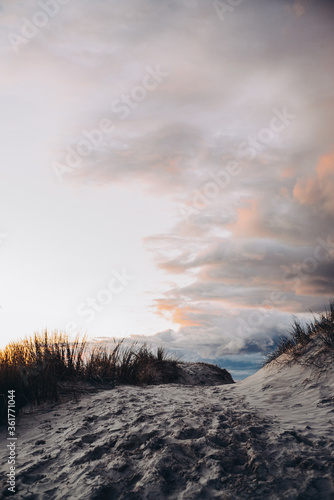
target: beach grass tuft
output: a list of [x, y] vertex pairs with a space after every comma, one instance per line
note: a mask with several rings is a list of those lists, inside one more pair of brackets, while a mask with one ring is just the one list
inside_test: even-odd
[[17, 415], [26, 404], [39, 404], [43, 401], [51, 400], [58, 401], [62, 393], [67, 392], [77, 393], [84, 384], [104, 385], [110, 387], [114, 387], [116, 383], [135, 384], [144, 384], [172, 382], [177, 378], [177, 361], [170, 358], [165, 350], [160, 347], [155, 351], [142, 344], [125, 344], [123, 340], [115, 340], [111, 347], [90, 345], [85, 337], [77, 337], [72, 341], [67, 334], [55, 332], [51, 333], [46, 331], [41, 334], [36, 334], [18, 341], [10, 342], [5, 348], [0, 350], [0, 420], [5, 423], [7, 416], [7, 399], [8, 391], [15, 391], [15, 406]]
[[[280, 335], [272, 352], [268, 355], [263, 364], [265, 366], [274, 361], [276, 361], [285, 353], [284, 362], [294, 361], [309, 365], [317, 363], [317, 355], [323, 354], [330, 351], [334, 351], [334, 300], [330, 300], [329, 307], [324, 313], [320, 314], [311, 321], [303, 325], [295, 319], [290, 330], [286, 335]], [[309, 354], [310, 343], [315, 348]]]

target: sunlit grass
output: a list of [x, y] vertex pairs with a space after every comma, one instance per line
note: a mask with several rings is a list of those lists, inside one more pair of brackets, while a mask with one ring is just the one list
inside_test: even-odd
[[36, 334], [32, 337], [9, 343], [5, 348], [0, 350], [0, 414], [2, 422], [6, 420], [7, 396], [9, 390], [15, 390], [16, 399], [16, 411], [19, 412], [22, 407], [29, 403], [38, 404], [46, 400], [59, 400], [61, 394], [65, 391], [75, 393], [83, 383], [102, 384], [113, 388], [116, 383], [142, 384], [171, 382], [177, 377], [177, 361], [168, 358], [167, 354], [163, 348], [158, 348], [156, 354], [145, 345], [139, 345], [135, 343], [125, 346], [123, 340], [114, 341], [114, 346], [109, 348], [100, 346], [90, 347], [85, 337], [72, 340], [66, 334], [55, 332], [51, 334], [46, 331], [42, 334]]

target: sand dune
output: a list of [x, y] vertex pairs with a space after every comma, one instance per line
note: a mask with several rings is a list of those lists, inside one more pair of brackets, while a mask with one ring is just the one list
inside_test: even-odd
[[[191, 385], [185, 376], [183, 383], [141, 387], [122, 386], [81, 396], [79, 402], [69, 401], [36, 409], [25, 414], [20, 421], [18, 436], [18, 468], [16, 498], [43, 499], [215, 499], [334, 499], [334, 451], [333, 432], [334, 410], [332, 363], [321, 371], [295, 364], [291, 366], [275, 364], [241, 382], [221, 385]], [[199, 384], [201, 379], [200, 371], [214, 384], [218, 383], [213, 369], [198, 365], [195, 370], [189, 365], [188, 371]], [[1, 473], [7, 474], [6, 451], [2, 448]], [[6, 494], [6, 484], [4, 480], [2, 499]], [[6, 430], [0, 432], [5, 440]]]

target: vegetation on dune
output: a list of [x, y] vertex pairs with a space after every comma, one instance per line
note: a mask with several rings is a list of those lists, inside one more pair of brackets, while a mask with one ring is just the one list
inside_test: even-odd
[[[321, 367], [321, 359], [324, 359], [323, 355], [329, 352], [334, 352], [334, 299], [329, 302], [329, 309], [310, 322], [303, 326], [299, 321], [295, 320], [292, 325], [291, 331], [286, 335], [280, 336], [276, 343], [274, 350], [268, 355], [263, 365], [264, 367], [273, 361], [288, 362], [294, 361], [308, 365], [313, 365], [317, 367]], [[278, 360], [283, 354], [287, 355]], [[312, 350], [309, 349], [312, 345]]]
[[[15, 407], [17, 414], [25, 405], [50, 400], [59, 400], [60, 394], [67, 393], [76, 394], [89, 384], [113, 387], [116, 383], [137, 384], [170, 383], [178, 380], [179, 375], [178, 362], [169, 358], [166, 351], [160, 347], [154, 352], [145, 345], [135, 343], [127, 344], [121, 340], [116, 341], [112, 347], [90, 346], [84, 336], [81, 340], [78, 336], [72, 342], [66, 334], [54, 332], [50, 335], [46, 330], [43, 334], [36, 334], [32, 337], [8, 344], [5, 348], [0, 350], [0, 424], [7, 420], [8, 391], [15, 391]], [[295, 362], [320, 367], [328, 352], [334, 352], [334, 299], [329, 303], [329, 309], [304, 326], [299, 321], [295, 320], [288, 335], [282, 335], [278, 340], [274, 349], [268, 356], [264, 363], [264, 367], [272, 362]]]
[[78, 337], [72, 342], [66, 334], [56, 333], [49, 334], [46, 330], [44, 334], [36, 334], [32, 337], [16, 342], [12, 342], [0, 351], [0, 421], [5, 422], [7, 418], [7, 400], [8, 391], [15, 391], [15, 406], [17, 414], [26, 405], [30, 403], [39, 403], [46, 400], [59, 400], [60, 394], [66, 392], [77, 393], [84, 383], [89, 383], [102, 385], [107, 384], [112, 388], [116, 383], [143, 384], [171, 382], [177, 378], [177, 362], [169, 358], [163, 348], [159, 348], [154, 352], [145, 346], [134, 343], [125, 346], [122, 340], [116, 341], [114, 345], [110, 348], [98, 346], [90, 347], [85, 337], [81, 339]]

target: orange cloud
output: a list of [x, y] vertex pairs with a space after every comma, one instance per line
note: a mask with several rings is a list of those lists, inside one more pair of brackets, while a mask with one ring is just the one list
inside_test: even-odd
[[325, 212], [330, 214], [334, 214], [334, 199], [333, 195], [334, 189], [334, 152], [321, 156], [318, 163], [314, 177], [310, 177], [306, 179], [299, 179], [293, 190], [293, 195], [301, 204], [310, 205], [316, 205]]
[[201, 324], [192, 319], [191, 316], [195, 311], [187, 307], [186, 308], [180, 309], [181, 308], [176, 308], [174, 313], [172, 317], [173, 322], [180, 325], [181, 327], [188, 326], [201, 326]]
[[156, 308], [157, 310], [157, 314], [164, 317], [168, 316], [173, 322], [173, 323], [177, 324], [181, 327], [188, 326], [200, 326], [200, 323], [194, 320], [191, 316], [193, 316], [197, 311], [190, 308], [191, 307], [186, 307], [180, 308], [164, 299], [159, 299], [161, 300], [157, 300], [157, 304]]
[[234, 236], [239, 237], [270, 236], [270, 233], [264, 229], [261, 218], [258, 208], [256, 200], [249, 200], [250, 206], [245, 207], [241, 207], [237, 210], [238, 214], [237, 222], [228, 227], [232, 230]]
[[334, 172], [334, 152], [331, 153], [323, 156], [319, 159], [319, 162], [317, 168], [317, 172], [319, 177], [319, 181], [324, 179], [329, 175], [333, 176]]
[[292, 178], [295, 174], [296, 167], [286, 167], [282, 172], [281, 176], [284, 178]]
[[175, 305], [164, 302], [157, 301], [158, 303], [156, 307], [157, 311], [157, 314], [161, 315], [159, 316], [164, 316], [165, 314], [163, 313], [168, 312], [172, 313], [175, 309]]

